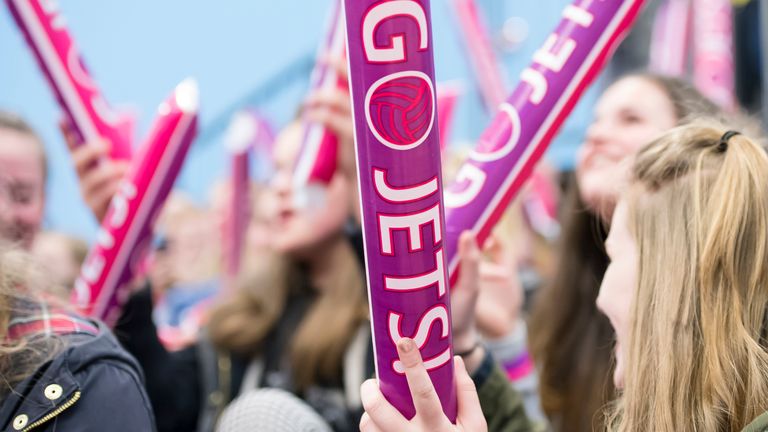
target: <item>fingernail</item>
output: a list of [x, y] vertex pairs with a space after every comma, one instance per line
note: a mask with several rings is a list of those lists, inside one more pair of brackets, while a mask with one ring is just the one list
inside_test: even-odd
[[398, 342], [398, 346], [400, 350], [404, 353], [409, 353], [415, 349], [416, 347], [415, 343], [412, 339], [408, 338], [403, 338]]

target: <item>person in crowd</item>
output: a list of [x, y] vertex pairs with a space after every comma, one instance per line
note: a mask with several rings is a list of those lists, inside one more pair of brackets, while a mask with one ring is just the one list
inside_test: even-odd
[[7, 206], [2, 217], [5, 221], [0, 232], [0, 238], [17, 244], [24, 249], [31, 248], [42, 223], [45, 198], [46, 164], [46, 155], [42, 140], [26, 121], [14, 114], [0, 110], [0, 171], [3, 175], [7, 193]]
[[671, 128], [688, 120], [693, 116], [718, 115], [718, 109], [691, 86], [679, 80], [647, 74], [634, 74], [620, 79], [604, 91], [595, 108], [595, 116], [579, 154], [575, 175], [565, 195], [560, 218], [563, 229], [557, 253], [556, 270], [552, 282], [543, 286], [535, 295], [529, 321], [529, 347], [539, 374], [539, 390], [542, 406], [554, 430], [573, 431], [591, 431], [600, 426], [599, 410], [615, 395], [610, 387], [611, 355], [610, 348], [614, 333], [608, 321], [598, 310], [595, 303], [608, 258], [602, 245], [618, 196], [618, 192], [629, 168], [628, 161], [644, 145]]
[[32, 255], [43, 265], [47, 268], [56, 284], [64, 289], [59, 293], [62, 299], [68, 299], [72, 288], [80, 272], [80, 268], [88, 252], [88, 245], [81, 239], [64, 233], [53, 231], [42, 231], [37, 235], [31, 250]]
[[[768, 195], [768, 157], [764, 148], [755, 140], [711, 121], [699, 121], [671, 130], [641, 150], [632, 165], [631, 177], [613, 211], [610, 233], [605, 244], [610, 258], [596, 303], [607, 316], [616, 333], [614, 383], [619, 392], [617, 398], [606, 408], [604, 428], [610, 431], [658, 430], [665, 431], [725, 430], [762, 431], [768, 427], [768, 345], [766, 341], [768, 304]], [[479, 397], [465, 370], [458, 368], [456, 374], [459, 409], [458, 425], [452, 425], [445, 417], [420, 357], [411, 340], [403, 340], [397, 345], [417, 408], [416, 417], [408, 422], [384, 399], [375, 382], [366, 382], [361, 391], [366, 412], [361, 421], [361, 431], [418, 431], [485, 430]], [[496, 386], [499, 412], [519, 402], [510, 386]]]
[[148, 391], [155, 407], [160, 430], [213, 430], [217, 416], [228, 403], [242, 392], [262, 387], [282, 388], [300, 396], [337, 430], [354, 430], [362, 410], [359, 395], [359, 384], [373, 373], [366, 293], [360, 260], [344, 229], [350, 215], [349, 200], [351, 185], [345, 175], [336, 175], [326, 190], [324, 204], [318, 208], [297, 207], [290, 176], [301, 138], [299, 123], [293, 123], [280, 134], [273, 152], [277, 170], [268, 194], [262, 198], [270, 201], [270, 251], [259, 254], [261, 260], [244, 264], [244, 277], [232, 296], [213, 308], [205, 336], [190, 348], [169, 354], [159, 343], [151, 317], [152, 307], [151, 297], [146, 290], [134, 296], [125, 309], [124, 318], [115, 328], [127, 349], [136, 356], [147, 374]]
[[[103, 324], [78, 316], [54, 301], [42, 300], [55, 280], [26, 253], [6, 241], [0, 243], [0, 378], [0, 429], [12, 431], [60, 431], [64, 430], [91, 431], [155, 431], [155, 423], [149, 400], [144, 389], [142, 372], [135, 360], [122, 349], [109, 330]], [[16, 203], [0, 204], [0, 211], [5, 211]]]

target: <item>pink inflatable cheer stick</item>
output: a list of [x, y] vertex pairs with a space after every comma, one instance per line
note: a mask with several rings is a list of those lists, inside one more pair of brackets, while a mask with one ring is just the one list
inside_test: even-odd
[[274, 137], [270, 126], [263, 117], [250, 110], [244, 110], [235, 115], [226, 134], [225, 145], [231, 156], [231, 165], [230, 196], [228, 208], [226, 212], [223, 237], [224, 247], [225, 273], [229, 282], [234, 281], [239, 272], [245, 240], [249, 224], [252, 203], [250, 191], [249, 159], [252, 150], [261, 150], [261, 154], [271, 148]]
[[439, 83], [437, 86], [437, 110], [439, 133], [439, 140], [442, 152], [444, 153], [450, 139], [450, 132], [452, 128], [457, 101], [462, 91], [460, 85], [453, 83]]
[[436, 126], [433, 45], [429, 0], [345, 0], [348, 41], [348, 56], [356, 138], [356, 149], [371, 318], [377, 373], [381, 389], [387, 399], [409, 419], [415, 412], [405, 375], [396, 350], [396, 342], [403, 337], [413, 338], [420, 350], [446, 415], [455, 421], [457, 411], [452, 354], [449, 296], [446, 278], [443, 243], [444, 235], [440, 148]]
[[119, 316], [121, 307], [129, 293], [128, 286], [132, 281], [151, 242], [153, 224], [182, 166], [188, 150], [196, 134], [198, 101], [197, 84], [191, 80], [186, 80], [177, 86], [171, 97], [159, 106], [158, 116], [140, 153], [133, 158], [131, 166], [112, 201], [99, 231], [96, 241], [83, 265], [73, 293], [73, 301], [85, 314], [101, 319], [112, 325]]
[[504, 101], [504, 97], [507, 93], [500, 64], [494, 53], [490, 38], [490, 32], [480, 16], [475, 0], [450, 0], [451, 5], [465, 41], [466, 51], [470, 59], [476, 80], [487, 109], [491, 113], [496, 112], [498, 106]]
[[668, 0], [659, 7], [654, 23], [650, 51], [650, 70], [659, 74], [676, 77], [681, 77], [685, 75], [688, 55], [688, 43], [690, 35], [691, 0]]
[[105, 139], [111, 146], [110, 157], [115, 158], [130, 159], [133, 122], [131, 118], [119, 115], [111, 109], [86, 69], [76, 45], [67, 28], [64, 18], [59, 12], [56, 0], [6, 0], [12, 14], [23, 33], [54, 93], [76, 138], [80, 144]]
[[478, 241], [482, 244], [512, 199], [530, 176], [536, 163], [582, 94], [596, 77], [618, 44], [629, 30], [643, 4], [644, 0], [617, 0], [607, 1], [577, 0], [563, 10], [563, 20], [535, 54], [532, 65], [521, 73], [521, 82], [500, 109], [491, 124], [482, 135], [478, 144], [458, 173], [456, 180], [446, 191], [446, 245], [451, 281], [455, 281], [458, 271], [457, 243], [460, 233], [468, 229], [476, 233]]
[[735, 96], [732, 23], [732, 9], [730, 0], [697, 0], [693, 9], [694, 23], [694, 84], [703, 94], [722, 107], [730, 110], [735, 108]]
[[[302, 142], [294, 171], [293, 183], [300, 201], [299, 205], [306, 206], [314, 197], [308, 195], [319, 191], [310, 187], [313, 185], [322, 188], [329, 183], [337, 169], [338, 147], [338, 141], [335, 133], [321, 124], [304, 120], [303, 125]], [[317, 62], [313, 70], [310, 81], [310, 91], [327, 91], [337, 87], [346, 89], [347, 83], [332, 66], [327, 64], [328, 59], [339, 59], [344, 57], [345, 43], [345, 35], [344, 22], [342, 11], [341, 0], [333, 0], [333, 7], [325, 37], [318, 51]]]

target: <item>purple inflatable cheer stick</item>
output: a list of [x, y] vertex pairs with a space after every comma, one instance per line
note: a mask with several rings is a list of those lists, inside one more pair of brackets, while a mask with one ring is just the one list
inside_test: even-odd
[[598, 74], [637, 16], [645, 0], [577, 0], [564, 9], [562, 21], [534, 56], [533, 64], [522, 72], [520, 83], [505, 103], [501, 104], [497, 115], [481, 137], [478, 144], [458, 173], [456, 180], [446, 191], [446, 246], [451, 281], [455, 281], [458, 274], [457, 242], [462, 231], [470, 230], [476, 233], [478, 241], [482, 244], [512, 199], [530, 176], [536, 163], [582, 94]]
[[413, 338], [418, 346], [447, 416], [455, 422], [457, 410], [452, 355], [449, 297], [444, 264], [442, 187], [438, 131], [436, 126], [433, 46], [429, 0], [345, 0], [351, 92], [355, 124], [356, 146], [369, 295], [377, 374], [382, 392], [405, 417], [412, 418], [415, 412], [404, 372], [396, 351], [396, 342], [403, 337]]
[[[331, 180], [337, 169], [338, 149], [338, 141], [336, 135], [322, 124], [310, 122], [305, 120], [302, 126], [302, 142], [294, 170], [293, 183], [300, 201], [301, 206], [309, 205], [316, 197], [312, 196], [312, 185], [324, 188]], [[325, 37], [318, 51], [317, 62], [312, 72], [310, 87], [312, 91], [326, 91], [336, 87], [347, 88], [347, 82], [326, 62], [330, 59], [338, 60], [344, 57], [345, 43], [345, 35], [344, 22], [342, 11], [341, 0], [333, 0], [333, 7]]]
[[97, 240], [84, 262], [73, 293], [73, 303], [86, 314], [103, 320], [112, 325], [119, 316], [122, 305], [129, 293], [127, 285], [131, 283], [151, 242], [153, 224], [181, 168], [188, 150], [196, 134], [198, 99], [197, 85], [190, 79], [178, 85], [171, 97], [158, 107], [158, 116], [140, 153], [133, 158], [131, 166], [112, 201], [98, 233]]
[[131, 118], [119, 115], [110, 108], [95, 83], [86, 70], [80, 55], [54, 0], [6, 0], [16, 22], [24, 34], [27, 41], [65, 114], [67, 123], [72, 129], [79, 144], [105, 139], [111, 147], [110, 156], [114, 158], [127, 159], [131, 153], [131, 137], [133, 122]]

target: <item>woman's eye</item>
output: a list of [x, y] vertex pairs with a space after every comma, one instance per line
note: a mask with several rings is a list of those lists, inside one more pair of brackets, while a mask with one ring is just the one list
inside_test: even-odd
[[642, 122], [642, 118], [636, 115], [628, 114], [623, 116], [622, 117], [622, 121], [627, 124], [635, 124], [640, 123]]

